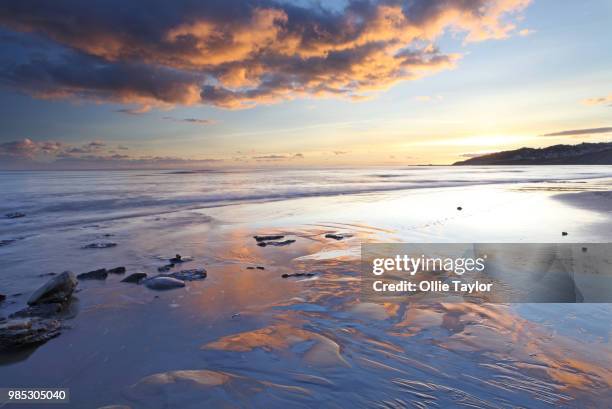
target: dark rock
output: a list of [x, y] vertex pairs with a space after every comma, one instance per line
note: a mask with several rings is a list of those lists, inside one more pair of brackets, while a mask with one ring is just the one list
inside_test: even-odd
[[86, 245], [81, 248], [83, 249], [100, 249], [111, 248], [117, 246], [117, 244], [113, 242], [99, 242], [95, 243], [91, 243]]
[[184, 270], [177, 272], [172, 273], [165, 275], [160, 276], [167, 277], [171, 277], [183, 281], [192, 281], [204, 279], [207, 277], [207, 273], [205, 269], [201, 268], [202, 269], [196, 269]]
[[55, 276], [42, 286], [35, 291], [28, 300], [28, 305], [33, 305], [45, 303], [53, 303], [57, 302], [62, 303], [69, 299], [78, 283], [78, 282], [73, 273], [68, 271], [65, 271], [59, 275]]
[[329, 233], [324, 235], [326, 236], [324, 237], [337, 240], [341, 240], [350, 236], [342, 234], [337, 234]]
[[126, 272], [126, 268], [122, 266], [118, 267], [116, 267], [108, 270], [107, 272], [110, 274], [125, 274]]
[[270, 241], [283, 239], [286, 236], [282, 235], [263, 235], [261, 236], [257, 235], [252, 237], [254, 237], [254, 238], [257, 242]]
[[185, 287], [184, 281], [179, 280], [175, 278], [166, 276], [158, 276], [145, 280], [144, 282], [147, 287], [154, 290], [167, 290], [176, 288]]
[[272, 246], [286, 246], [295, 242], [297, 240], [285, 240], [283, 241], [271, 241], [267, 242], [261, 241], [256, 244], [261, 247]]
[[100, 269], [88, 272], [77, 275], [78, 280], [104, 280], [106, 279], [108, 275], [108, 271], [105, 269]]
[[562, 236], [567, 236], [568, 234], [568, 233], [564, 231], [563, 233], [562, 231]]
[[141, 273], [135, 273], [131, 274], [122, 280], [121, 281], [121, 282], [134, 283], [139, 283], [139, 282], [147, 277], [146, 273], [139, 272]]
[[582, 247], [582, 252], [587, 252], [588, 250], [588, 248], [586, 247]]
[[462, 209], [461, 205], [460, 207], [459, 205], [457, 208], [458, 211], [461, 211]]
[[172, 263], [180, 263], [182, 262], [182, 258], [180, 254], [176, 254], [175, 257], [170, 259], [169, 262]]
[[255, 268], [256, 267], [249, 266], [245, 268], [249, 270], [254, 270]]
[[26, 216], [26, 214], [21, 212], [13, 212], [5, 214], [5, 217], [10, 219], [21, 218]]
[[0, 302], [2, 302], [6, 300], [6, 295], [2, 294], [0, 294]]
[[166, 265], [158, 268], [158, 272], [166, 272], [175, 267], [175, 264], [173, 263]]
[[282, 278], [299, 277], [311, 277], [315, 275], [315, 273], [294, 273], [288, 274], [286, 273], [281, 275]]
[[256, 269], [261, 270], [265, 270], [265, 267], [261, 266], [256, 266]]
[[51, 319], [46, 319], [34, 317], [28, 318], [19, 318], [6, 320], [0, 323], [0, 349], [9, 350], [16, 349], [30, 345], [39, 344], [47, 341], [59, 335], [61, 331], [61, 324], [59, 320]]
[[40, 304], [27, 307], [10, 315], [9, 318], [23, 318], [34, 317], [53, 318], [64, 309], [66, 303], [48, 303], [44, 304]]

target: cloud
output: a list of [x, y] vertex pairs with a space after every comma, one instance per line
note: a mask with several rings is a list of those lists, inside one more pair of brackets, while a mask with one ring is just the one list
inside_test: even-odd
[[196, 124], [203, 125], [209, 125], [217, 123], [215, 122], [217, 121], [211, 119], [191, 118], [178, 118], [167, 116], [166, 116], [162, 119], [178, 122], [183, 122]]
[[584, 135], [597, 134], [608, 133], [612, 132], [612, 127], [601, 127], [599, 128], [577, 129], [572, 130], [568, 130], [550, 133], [544, 134], [539, 136], [549, 137], [554, 136], [569, 136]]
[[586, 99], [585, 98], [582, 102], [583, 104], [591, 106], [600, 105], [607, 105], [612, 107], [612, 94], [610, 94], [602, 97], [598, 97]]
[[252, 159], [259, 161], [272, 161], [289, 159], [291, 157], [284, 155], [264, 155], [260, 156], [253, 156]]
[[2, 143], [0, 145], [0, 156], [8, 156], [18, 158], [33, 158], [39, 154], [46, 155], [52, 154], [59, 151], [64, 147], [62, 143], [53, 141], [35, 142], [27, 138], [17, 141], [13, 141]]
[[[120, 154], [111, 149], [108, 151], [106, 143], [95, 141], [79, 145], [72, 145], [51, 141], [36, 141], [26, 138], [21, 140], [0, 143], [0, 169], [127, 169], [150, 168], [171, 168], [194, 167], [223, 162], [223, 159], [216, 158], [194, 159], [187, 159], [176, 157], [161, 157], [133, 156], [125, 154]], [[127, 150], [127, 148], [119, 146], [118, 149]]]
[[312, 2], [307, 6], [270, 0], [193, 2], [189, 0], [133, 2], [114, 0], [82, 2], [63, 0], [48, 2], [23, 0], [4, 4], [0, 13], [0, 25], [12, 34], [2, 44], [7, 60], [0, 70], [1, 83], [41, 98], [75, 98], [135, 105], [120, 112], [141, 113], [154, 107], [205, 104], [228, 108], [242, 108], [301, 97], [337, 97], [355, 100], [366, 98], [399, 82], [412, 80], [454, 67], [461, 55], [441, 52], [435, 44], [445, 32], [464, 33], [465, 42], [504, 38], [518, 31], [515, 22], [531, 0], [347, 0], [342, 8], [332, 11]]

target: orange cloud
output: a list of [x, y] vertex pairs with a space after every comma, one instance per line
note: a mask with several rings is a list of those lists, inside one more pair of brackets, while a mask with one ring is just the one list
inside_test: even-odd
[[350, 0], [340, 12], [260, 0], [248, 3], [232, 1], [194, 5], [179, 0], [170, 5], [155, 3], [115, 7], [107, 2], [93, 2], [89, 5], [54, 2], [34, 7], [26, 0], [9, 6], [0, 16], [0, 24], [12, 30], [44, 38], [45, 43], [36, 58], [18, 62], [0, 73], [6, 83], [40, 97], [51, 98], [81, 98], [140, 105], [140, 112], [155, 107], [167, 108], [176, 105], [209, 104], [229, 108], [241, 108], [301, 97], [338, 97], [359, 100], [402, 81], [409, 81], [454, 67], [461, 55], [443, 53], [434, 44], [447, 31], [463, 34], [466, 42], [504, 38], [516, 31], [515, 19], [529, 5], [529, 0], [418, 0], [407, 2], [388, 0], [365, 2]]

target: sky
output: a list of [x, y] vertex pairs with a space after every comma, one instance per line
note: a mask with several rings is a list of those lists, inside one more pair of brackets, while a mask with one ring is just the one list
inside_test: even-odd
[[378, 0], [312, 1], [236, 0], [127, 2], [116, 0], [0, 1], [0, 169], [93, 169], [273, 166], [288, 167], [445, 164], [494, 151], [559, 144], [612, 141], [612, 2], [606, 0], [564, 1], [542, 0]]

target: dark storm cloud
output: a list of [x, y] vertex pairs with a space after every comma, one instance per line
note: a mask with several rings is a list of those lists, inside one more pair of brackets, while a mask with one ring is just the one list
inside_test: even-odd
[[318, 97], [335, 96], [358, 99], [364, 95], [390, 86], [399, 81], [411, 80], [454, 66], [459, 56], [440, 52], [434, 42], [448, 29], [464, 32], [468, 41], [507, 37], [515, 28], [511, 17], [525, 8], [530, 0], [348, 0], [344, 9], [332, 11], [316, 6], [305, 7], [268, 0], [148, 1], [144, 2], [59, 0], [53, 1], [30, 0], [10, 1], [0, 1], [0, 26], [8, 35], [0, 36], [1, 55], [19, 56], [15, 60], [3, 58], [0, 73], [2, 83], [39, 97], [52, 98], [81, 98], [135, 104], [137, 108], [125, 108], [124, 112], [141, 113], [153, 106], [208, 104], [230, 108], [245, 107], [303, 96]]

